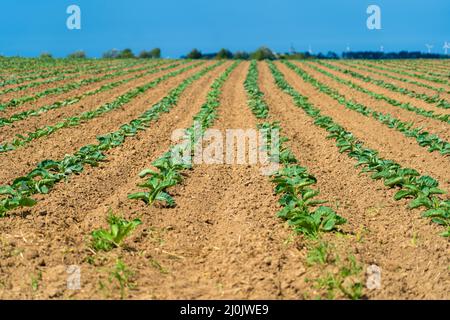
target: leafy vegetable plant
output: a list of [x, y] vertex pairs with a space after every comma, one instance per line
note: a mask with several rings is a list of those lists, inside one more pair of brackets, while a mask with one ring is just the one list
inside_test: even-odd
[[110, 211], [108, 216], [107, 221], [109, 225], [109, 230], [100, 229], [92, 232], [92, 246], [95, 250], [100, 251], [109, 251], [121, 245], [125, 238], [129, 236], [136, 228], [141, 222], [138, 218], [131, 221], [128, 221], [122, 218], [115, 215]]

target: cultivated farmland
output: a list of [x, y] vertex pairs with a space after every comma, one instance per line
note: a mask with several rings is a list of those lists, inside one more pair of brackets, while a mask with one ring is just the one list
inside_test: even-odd
[[[124, 59], [110, 60], [77, 60], [0, 58], [0, 299], [46, 299], [374, 299], [449, 299], [450, 282], [449, 265], [450, 207], [450, 62], [438, 60], [371, 61], [355, 60], [289, 60], [265, 61]], [[209, 132], [224, 133], [229, 129], [258, 130], [267, 138], [262, 146], [253, 146], [279, 165], [272, 174], [262, 174], [263, 163], [236, 164], [174, 161], [173, 154], [185, 152], [172, 138], [175, 129], [183, 129], [185, 139], [191, 143], [189, 155]]]

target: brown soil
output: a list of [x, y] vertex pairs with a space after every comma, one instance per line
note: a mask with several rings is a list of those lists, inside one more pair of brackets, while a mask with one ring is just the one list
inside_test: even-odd
[[[137, 79], [100, 93], [87, 97], [85, 97], [75, 104], [48, 111], [36, 117], [29, 117], [21, 121], [16, 122], [9, 126], [6, 126], [0, 129], [0, 141], [10, 141], [18, 134], [23, 134], [27, 132], [32, 132], [41, 127], [59, 122], [66, 118], [74, 116], [87, 111], [94, 110], [105, 103], [115, 100], [119, 96], [136, 87], [142, 85], [163, 75], [185, 67], [186, 66], [181, 66], [171, 69], [157, 72], [147, 76]], [[79, 94], [85, 91], [94, 90], [108, 83], [130, 78], [134, 75], [128, 75], [105, 81], [104, 81], [95, 87], [76, 90]], [[60, 100], [49, 100], [49, 104]], [[137, 74], [141, 74], [145, 72], [140, 72]], [[75, 96], [73, 92], [71, 96]]]
[[[320, 293], [308, 279], [317, 279], [323, 275], [322, 268], [306, 264], [307, 241], [293, 233], [286, 223], [275, 216], [279, 206], [269, 178], [261, 174], [259, 165], [196, 165], [185, 173], [185, 181], [168, 191], [174, 196], [177, 206], [171, 209], [127, 199], [128, 193], [140, 191], [138, 173], [170, 148], [172, 130], [191, 126], [193, 117], [205, 101], [212, 82], [229, 66], [230, 61], [212, 71], [188, 87], [170, 113], [164, 114], [146, 130], [126, 140], [124, 144], [107, 152], [107, 160], [95, 168], [87, 166], [82, 173], [56, 185], [49, 194], [36, 196], [38, 203], [35, 207], [13, 211], [0, 220], [0, 299], [90, 299], [121, 298], [120, 288], [115, 280], [110, 281], [110, 275], [119, 257], [133, 273], [129, 279], [133, 284], [122, 293], [124, 299], [313, 299]], [[363, 267], [374, 263], [382, 268], [382, 289], [371, 291], [365, 290], [366, 297], [376, 299], [449, 299], [449, 241], [437, 235], [443, 230], [426, 219], [421, 219], [419, 210], [406, 210], [406, 201], [393, 201], [394, 192], [355, 169], [353, 160], [338, 152], [332, 140], [326, 139], [327, 133], [314, 125], [311, 119], [300, 109], [294, 106], [291, 98], [276, 87], [266, 63], [259, 63], [260, 85], [270, 109], [270, 121], [280, 120], [284, 135], [291, 139], [287, 143], [297, 157], [316, 177], [321, 199], [329, 200], [329, 205], [348, 220], [342, 236], [327, 233], [324, 237], [341, 256], [354, 254]], [[95, 135], [110, 132], [146, 110], [185, 78], [199, 70], [204, 65], [164, 82], [122, 108], [78, 127], [62, 130], [45, 139], [40, 139], [23, 148], [1, 157], [0, 180], [8, 182], [34, 167], [38, 161], [48, 158], [58, 159], [86, 144], [95, 142]], [[256, 127], [257, 122], [247, 105], [247, 98], [243, 85], [250, 63], [244, 61], [234, 70], [224, 85], [218, 115], [213, 127], [222, 131], [233, 128], [248, 129]], [[122, 247], [106, 253], [93, 252], [90, 246], [92, 231], [105, 227], [109, 208], [128, 219], [140, 218], [142, 223]], [[364, 122], [319, 94], [283, 66], [278, 64], [291, 84], [339, 122], [343, 114], [357, 123], [348, 129], [358, 131], [363, 123], [367, 130], [378, 132], [373, 120]], [[390, 158], [394, 156], [405, 162], [407, 157], [393, 150], [394, 144], [375, 136], [363, 136], [362, 130], [354, 133], [366, 142], [381, 148]], [[67, 267], [71, 265], [80, 266], [81, 290], [67, 289]], [[438, 173], [436, 158], [428, 156], [430, 167]], [[383, 136], [392, 137], [392, 132], [381, 131]], [[417, 150], [408, 146], [405, 155]]]
[[96, 136], [116, 130], [122, 125], [138, 117], [154, 103], [166, 95], [170, 90], [184, 79], [196, 72], [202, 67], [197, 67], [172, 78], [170, 78], [136, 98], [130, 103], [120, 108], [111, 111], [97, 118], [93, 121], [88, 121], [76, 127], [63, 128], [52, 135], [35, 140], [23, 147], [10, 152], [0, 154], [2, 165], [0, 168], [0, 178], [3, 183], [10, 183], [15, 178], [25, 174], [34, 168], [41, 161], [47, 159], [62, 159], [65, 154], [70, 154], [75, 152], [81, 147], [87, 144], [97, 143]]
[[423, 175], [430, 175], [439, 181], [442, 188], [447, 191], [450, 191], [450, 172], [448, 169], [449, 159], [437, 153], [430, 153], [424, 148], [420, 147], [414, 139], [408, 138], [399, 132], [390, 128], [370, 117], [363, 116], [355, 111], [346, 108], [327, 95], [319, 92], [310, 84], [305, 82], [290, 69], [283, 64], [277, 64], [281, 70], [285, 73], [286, 77], [299, 92], [309, 98], [310, 102], [320, 109], [323, 115], [330, 116], [338, 123], [351, 132], [364, 143], [366, 147], [379, 151], [380, 157], [394, 160], [404, 167], [413, 168], [417, 170]]
[[[440, 78], [444, 80], [449, 80], [449, 76], [448, 69], [444, 72], [437, 70], [436, 70], [434, 66], [428, 67], [424, 65], [417, 66], [406, 63], [402, 63], [404, 64], [399, 64], [398, 68], [407, 72], [413, 73], [418, 75], [422, 75], [429, 76], [435, 78]], [[392, 67], [396, 67], [395, 64], [391, 63], [386, 63], [386, 65]], [[434, 74], [429, 74], [431, 73], [436, 73]]]
[[[26, 235], [26, 242], [9, 233], [2, 235], [6, 243], [13, 244], [31, 258], [27, 264], [18, 265], [17, 256], [4, 259], [8, 276], [4, 284], [10, 289], [0, 293], [3, 299], [11, 296], [42, 298], [117, 298], [117, 291], [112, 288], [99, 289], [99, 282], [104, 281], [117, 253], [136, 274], [136, 288], [127, 293], [127, 298], [301, 298], [304, 284], [299, 277], [305, 273], [301, 253], [293, 244], [283, 244], [290, 236], [290, 231], [273, 215], [277, 208], [276, 199], [272, 194], [272, 186], [255, 166], [196, 166], [188, 175], [184, 183], [171, 192], [176, 195], [177, 207], [173, 209], [147, 207], [139, 202], [127, 200], [127, 195], [140, 180], [136, 174], [170, 146], [170, 134], [173, 129], [188, 127], [192, 122], [192, 117], [199, 109], [213, 80], [211, 75], [186, 93], [171, 115], [164, 115], [151, 129], [128, 141], [121, 147], [109, 153], [109, 162], [99, 168], [88, 168], [85, 173], [72, 179], [69, 184], [61, 184], [24, 218], [13, 216], [0, 222], [0, 230], [19, 231], [10, 224], [17, 224]], [[88, 234], [95, 228], [103, 227], [107, 211], [110, 207], [131, 217], [139, 215], [143, 222], [140, 234], [130, 241], [131, 248], [108, 255], [97, 254], [95, 258], [97, 266], [88, 265], [83, 259], [91, 253], [87, 250]], [[225, 86], [216, 128], [223, 130], [227, 128], [255, 128], [255, 120], [245, 104], [246, 98], [242, 85], [249, 64], [245, 63], [236, 69]], [[71, 292], [65, 288], [65, 265], [78, 264], [82, 268], [83, 290]], [[42, 270], [42, 289], [33, 292], [30, 288], [30, 277]]]
[[301, 68], [309, 74], [321, 82], [334, 89], [339, 91], [339, 93], [344, 95], [348, 99], [362, 104], [368, 106], [374, 110], [388, 114], [389, 114], [403, 121], [410, 122], [414, 122], [416, 127], [423, 127], [428, 131], [438, 135], [441, 138], [447, 141], [450, 141], [450, 130], [448, 124], [434, 119], [428, 118], [398, 107], [393, 106], [384, 101], [378, 100], [338, 82], [322, 74], [302, 63], [295, 63]]
[[[441, 93], [431, 89], [422, 87], [417, 85], [390, 78], [382, 75], [365, 70], [360, 69], [353, 67], [348, 64], [339, 63], [335, 62], [328, 62], [331, 64], [337, 66], [341, 68], [350, 70], [357, 73], [364, 75], [376, 80], [382, 80], [386, 82], [394, 85], [400, 88], [405, 88], [409, 90], [413, 91], [419, 94], [426, 94], [432, 96], [438, 95], [441, 99], [445, 99], [448, 101], [450, 98], [450, 94], [443, 92]], [[432, 106], [435, 103], [428, 103]], [[444, 110], [441, 107], [440, 110]]]
[[[13, 77], [17, 78], [21, 78], [26, 77], [34, 73], [36, 70], [30, 69], [24, 72], [18, 72], [14, 73], [8, 72], [1, 75], [0, 76], [5, 77], [7, 80]], [[0, 87], [0, 91], [6, 88], [12, 88], [23, 85], [28, 84], [33, 82], [46, 80], [50, 78], [55, 77], [55, 75], [48, 76], [42, 77], [38, 79], [25, 81], [19, 84], [11, 84]], [[54, 68], [39, 69], [39, 73], [59, 71], [63, 74], [69, 71], [75, 69], [67, 65], [63, 65], [65, 66], [53, 67]], [[112, 63], [103, 63], [97, 64], [96, 70], [110, 65], [113, 67], [120, 65], [123, 62], [119, 61], [115, 61]], [[90, 66], [95, 65], [95, 61], [94, 63], [84, 64], [78, 66]]]
[[[0, 94], [0, 101], [3, 103], [7, 102], [15, 97], [19, 94], [22, 96], [32, 96], [42, 91], [53, 88], [60, 87], [72, 82], [77, 81], [94, 78], [100, 77], [104, 75], [109, 74], [113, 72], [117, 72], [119, 70], [106, 70], [100, 73], [93, 73], [99, 70], [105, 68], [105, 66], [92, 70], [81, 72], [68, 74], [68, 76], [73, 78], [66, 80], [61, 80], [55, 81], [48, 83], [41, 84], [37, 86], [21, 90], [20, 92], [11, 92], [3, 94]], [[12, 88], [21, 86], [25, 85], [29, 83], [38, 82], [44, 81], [44, 79], [38, 79], [33, 81], [25, 82], [15, 85], [6, 87], [1, 87], [0, 91], [8, 88]], [[123, 70], [127, 70], [139, 68], [139, 66], [134, 66], [130, 68], [123, 68]], [[49, 78], [61, 76], [62, 74], [57, 75]], [[112, 69], [115, 66], [111, 66]]]
[[[33, 96], [38, 93], [46, 90], [55, 88], [63, 86], [67, 84], [84, 80], [101, 77], [118, 71], [114, 70], [112, 71], [108, 70], [101, 73], [95, 74], [91, 72], [80, 73], [73, 78], [61, 80], [49, 83], [44, 84], [34, 87], [22, 90], [19, 92], [11, 92], [0, 95], [0, 103], [5, 103], [11, 100], [11, 99], [26, 96]], [[135, 67], [123, 70], [135, 69], [138, 67]], [[58, 94], [50, 94], [51, 97]], [[41, 98], [36, 101], [39, 102]]]
[[[368, 292], [369, 297], [380, 299], [419, 299], [448, 298], [449, 275], [448, 266], [449, 245], [447, 240], [437, 235], [442, 229], [419, 216], [419, 211], [406, 210], [406, 201], [394, 201], [393, 196], [396, 191], [387, 189], [380, 181], [373, 181], [366, 175], [360, 175], [358, 170], [354, 168], [355, 162], [343, 154], [339, 154], [333, 140], [326, 139], [327, 132], [313, 124], [313, 120], [293, 104], [291, 97], [277, 89], [267, 67], [264, 63], [261, 67], [261, 85], [274, 120], [281, 121], [284, 134], [291, 139], [289, 146], [302, 164], [307, 167], [318, 180], [317, 187], [321, 191], [320, 198], [325, 199], [343, 216], [349, 221], [344, 228], [354, 233], [344, 240], [346, 245], [358, 253], [359, 259], [368, 264], [376, 264], [382, 268], [382, 289]], [[311, 103], [330, 114], [323, 104], [333, 106], [324, 97], [312, 92], [307, 84], [278, 64], [285, 74], [288, 82], [303, 94], [308, 93]], [[348, 117], [358, 124], [362, 123], [349, 113]], [[366, 132], [372, 132], [371, 124], [366, 124]], [[330, 241], [339, 242], [335, 237], [330, 237]], [[342, 107], [334, 107], [342, 113]], [[381, 151], [388, 147], [387, 143]], [[356, 235], [362, 237], [358, 241]], [[335, 118], [338, 123], [342, 120]], [[359, 132], [355, 135], [360, 137]]]
[[352, 82], [364, 87], [369, 90], [376, 93], [385, 95], [387, 97], [392, 98], [403, 103], [409, 103], [414, 106], [428, 110], [433, 111], [440, 114], [450, 114], [450, 110], [435, 107], [435, 106], [426, 102], [425, 101], [410, 97], [403, 94], [394, 92], [371, 83], [367, 83], [361, 80], [355, 78], [351, 76], [338, 71], [336, 71], [325, 66], [320, 65], [319, 67], [343, 79], [352, 81]]
[[[442, 88], [448, 91], [449, 89], [450, 91], [450, 87], [444, 84], [438, 83], [431, 81], [411, 76], [401, 74], [390, 71], [378, 69], [373, 66], [368, 66], [368, 67], [377, 71], [383, 72], [389, 74], [400, 77], [412, 80], [426, 84], [434, 87], [441, 88]], [[398, 68], [393, 68], [396, 70], [398, 70]]]
[[[111, 79], [107, 79], [99, 82], [86, 85], [80, 87], [61, 94], [53, 94], [38, 98], [36, 101], [27, 102], [23, 104], [16, 107], [9, 107], [4, 110], [0, 111], [0, 117], [9, 117], [14, 114], [22, 112], [27, 110], [34, 109], [50, 104], [57, 101], [61, 101], [66, 99], [80, 94], [87, 91], [94, 90], [100, 87], [105, 84], [116, 81], [129, 78], [135, 75], [144, 73], [147, 71], [138, 71], [135, 73], [124, 75]], [[26, 96], [26, 94], [20, 93], [13, 93], [16, 95], [14, 97], [22, 96]], [[93, 77], [101, 76], [112, 72], [106, 72], [106, 73], [93, 76], [90, 77]], [[68, 80], [68, 84], [70, 82], [76, 81], [78, 80]], [[42, 87], [38, 90], [40, 91], [44, 90]], [[52, 87], [52, 85], [50, 84], [46, 86]]]
[[[70, 183], [59, 183], [47, 197], [43, 197], [41, 202], [23, 217], [14, 215], [0, 221], [0, 229], [9, 231], [2, 234], [2, 240], [6, 240], [5, 249], [1, 251], [4, 258], [1, 263], [3, 288], [0, 288], [1, 298], [13, 297], [42, 298], [70, 296], [77, 292], [81, 297], [92, 296], [102, 297], [102, 292], [98, 292], [98, 278], [106, 269], [89, 266], [84, 260], [90, 252], [87, 248], [86, 242], [92, 229], [104, 226], [106, 213], [102, 208], [112, 206], [128, 191], [132, 189], [138, 181], [137, 174], [145, 166], [168, 148], [171, 142], [170, 138], [173, 128], [188, 126], [193, 116], [203, 102], [205, 94], [213, 80], [227, 66], [222, 66], [208, 74], [185, 91], [178, 105], [169, 114], [165, 114], [147, 130], [139, 133], [136, 137], [127, 139], [123, 145], [108, 152], [108, 161], [95, 168], [87, 167], [81, 175], [71, 177]], [[75, 292], [66, 289], [65, 281], [66, 277], [65, 269], [68, 264], [79, 264], [82, 268], [83, 291]], [[42, 289], [33, 293], [30, 286], [31, 277], [39, 271], [43, 274]], [[14, 248], [24, 253], [27, 258], [25, 264], [19, 255], [13, 255]], [[150, 224], [146, 224], [144, 234], [151, 232]], [[93, 214], [97, 208], [101, 213]], [[23, 234], [24, 238], [17, 236]]]

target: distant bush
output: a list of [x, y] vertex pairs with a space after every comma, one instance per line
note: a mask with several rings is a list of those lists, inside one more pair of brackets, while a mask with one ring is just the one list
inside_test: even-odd
[[192, 51], [188, 53], [187, 58], [190, 59], [200, 59], [202, 58], [202, 54], [199, 50], [195, 49], [192, 50]]
[[150, 51], [151, 55], [151, 57], [157, 59], [161, 58], [161, 49], [159, 48], [155, 48]]
[[135, 56], [131, 49], [127, 48], [127, 49], [122, 50], [119, 54], [117, 58], [126, 59], [135, 58]]
[[234, 56], [233, 55], [229, 50], [222, 48], [217, 54], [215, 57], [215, 59], [219, 60], [226, 59], [230, 59]]
[[339, 59], [339, 55], [337, 53], [330, 51], [329, 50], [326, 56], [326, 59]]
[[264, 60], [266, 59], [271, 60], [275, 60], [276, 58], [276, 57], [272, 51], [272, 50], [266, 47], [261, 47], [251, 54], [251, 58], [257, 60]]
[[146, 51], [144, 50], [142, 51], [141, 51], [138, 57], [138, 58], [143, 59], [148, 59], [152, 58], [150, 51]]
[[84, 51], [80, 50], [78, 51], [76, 51], [68, 55], [68, 58], [71, 59], [83, 59], [87, 58], [86, 53]]
[[51, 53], [47, 52], [44, 52], [40, 54], [40, 58], [43, 59], [52, 59], [53, 57]]
[[244, 51], [237, 51], [236, 53], [235, 51], [233, 58], [239, 60], [248, 60], [250, 58], [250, 54]]
[[139, 54], [139, 58], [147, 59], [152, 58], [156, 59], [161, 57], [161, 51], [159, 48], [155, 48], [150, 51], [146, 51], [144, 50]]
[[105, 59], [115, 59], [119, 57], [120, 51], [116, 49], [112, 49], [107, 51], [101, 56]]

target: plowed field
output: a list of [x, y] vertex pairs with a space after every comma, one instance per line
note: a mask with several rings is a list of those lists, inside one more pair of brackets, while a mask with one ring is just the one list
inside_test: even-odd
[[[429, 76], [421, 69], [407, 71], [408, 61], [395, 62], [339, 60], [279, 61], [142, 60], [89, 61], [75, 65], [41, 66], [36, 59], [34, 70], [22, 70], [0, 65], [0, 183], [0, 299], [342, 299], [449, 299], [450, 171], [450, 77]], [[200, 138], [212, 132], [225, 137], [228, 129], [257, 130], [265, 127], [278, 130], [279, 168], [270, 175], [262, 174], [263, 163], [192, 162], [190, 166], [178, 166], [163, 156], [178, 144], [172, 139], [174, 130], [192, 128], [200, 122]], [[449, 62], [429, 61], [422, 69], [444, 74], [443, 66], [450, 70]], [[262, 151], [247, 140], [248, 151]], [[98, 244], [101, 229], [106, 248]], [[193, 140], [196, 135], [187, 129], [184, 133]], [[141, 193], [138, 200], [129, 195]]]

